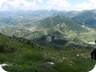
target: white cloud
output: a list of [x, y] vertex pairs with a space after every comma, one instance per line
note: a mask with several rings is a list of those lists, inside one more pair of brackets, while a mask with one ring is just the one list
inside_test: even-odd
[[7, 2], [7, 0], [0, 0], [0, 8], [4, 2]]
[[28, 9], [33, 10], [34, 10], [38, 9], [38, 5], [34, 2], [29, 2], [22, 0], [22, 2], [20, 3], [18, 8], [25, 9], [26, 10], [30, 10]]
[[90, 4], [91, 4], [91, 8], [96, 8], [96, 0], [89, 0]]
[[95, 9], [96, 7], [96, 0], [94, 0], [82, 1], [82, 3], [80, 3], [73, 5], [70, 3], [69, 4], [69, 0], [0, 0], [0, 10], [6, 10], [15, 9], [26, 10], [30, 10], [28, 9], [32, 10], [45, 9], [52, 10], [50, 9], [59, 10], [78, 10], [91, 9]]
[[95, 9], [96, 7], [96, 0], [90, 0], [83, 2], [79, 4], [77, 4], [73, 6], [73, 10], [86, 10]]
[[47, 1], [43, 0], [34, 0], [30, 1], [26, 0], [0, 0], [0, 10], [4, 10], [13, 9], [22, 9], [27, 10], [28, 9], [32, 10], [43, 9], [41, 8], [50, 10], [53, 9], [60, 10], [64, 10], [70, 6], [70, 5], [67, 0], [45, 0]]
[[76, 4], [74, 9], [77, 10], [79, 10], [90, 9], [90, 3], [85, 2], [77, 5]]
[[38, 0], [38, 2], [43, 3], [45, 1], [41, 0]]
[[0, 5], [1, 7], [2, 3], [6, 2], [8, 0], [0, 0]]
[[23, 0], [0, 0], [0, 10], [4, 10], [15, 9], [20, 9], [27, 10], [28, 9], [33, 10], [38, 9], [38, 7], [35, 1], [31, 2], [30, 2]]
[[48, 0], [47, 5], [48, 3], [47, 9], [50, 9], [48, 10], [53, 9], [60, 10], [64, 10], [69, 7], [70, 7], [70, 5], [67, 0]]

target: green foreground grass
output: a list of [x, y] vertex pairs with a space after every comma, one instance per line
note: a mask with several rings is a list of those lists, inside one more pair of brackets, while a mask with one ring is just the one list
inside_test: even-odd
[[[18, 40], [14, 38], [12, 38], [2, 35], [0, 35], [0, 63], [7, 63], [9, 66], [4, 67], [5, 70], [11, 72], [87, 72], [93, 68], [95, 63], [95, 61], [90, 59], [90, 52], [92, 51], [91, 49], [81, 48], [82, 49], [78, 48], [71, 48], [71, 47], [67, 49], [63, 50], [57, 50], [50, 48], [46, 48], [33, 43], [29, 45]], [[50, 64], [49, 62], [53, 62], [55, 64]]]

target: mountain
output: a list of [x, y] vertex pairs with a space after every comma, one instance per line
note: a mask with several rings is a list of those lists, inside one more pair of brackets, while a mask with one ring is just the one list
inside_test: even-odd
[[71, 18], [76, 16], [82, 12], [79, 11], [62, 11], [57, 14], [59, 14], [66, 17]]
[[[56, 32], [60, 32], [58, 33], [62, 34], [63, 38], [65, 36], [70, 38], [70, 36], [73, 37], [76, 35], [77, 35], [77, 33], [85, 32], [87, 30], [83, 28], [78, 23], [67, 17], [63, 16], [59, 13], [57, 16], [57, 14], [43, 19], [41, 20], [35, 19], [37, 20], [36, 22], [32, 21], [32, 17], [28, 16], [29, 18], [32, 22], [29, 21], [28, 23], [26, 20], [28, 20], [26, 16], [25, 17], [24, 19], [21, 20], [19, 19], [18, 18], [15, 20], [20, 20], [20, 22], [18, 21], [17, 24], [9, 25], [1, 24], [1, 28], [0, 29], [1, 29], [1, 33], [9, 35], [15, 35], [20, 37], [31, 38], [29, 39], [33, 38], [31, 39], [38, 37], [48, 34], [50, 34]], [[37, 16], [39, 15], [35, 16], [39, 18], [41, 18]], [[53, 10], [52, 13], [54, 13]], [[23, 22], [21, 21], [24, 20]], [[33, 18], [35, 18], [34, 16]], [[24, 22], [25, 20], [26, 22]], [[16, 23], [15, 21], [14, 23]]]
[[84, 11], [76, 16], [72, 18], [74, 20], [78, 22], [83, 24], [84, 25], [88, 26], [92, 28], [96, 28], [96, 10], [86, 10], [88, 11]]
[[22, 11], [18, 10], [20, 11], [16, 10], [18, 11], [1, 11], [0, 14], [0, 24], [7, 24], [16, 25], [20, 24], [18, 25], [25, 24], [31, 24], [39, 20], [41, 20], [48, 17], [52, 16], [58, 13], [58, 11], [52, 10], [51, 11], [45, 10], [41, 10], [31, 11], [33, 10], [24, 11], [20, 10]]
[[43, 19], [35, 22], [31, 24], [23, 24], [21, 21], [21, 24], [13, 25], [12, 24], [10, 25], [6, 24], [8, 25], [2, 24], [0, 26], [0, 32], [7, 35], [11, 36], [14, 35], [19, 37], [23, 37], [29, 39], [33, 40], [32, 39], [41, 37], [45, 35], [51, 35], [55, 33], [57, 35], [62, 38], [69, 38], [73, 39], [75, 38], [79, 38], [83, 39], [81, 38], [82, 36], [81, 32], [82, 33], [90, 32], [91, 30], [85, 26], [85, 27], [82, 26], [82, 22], [81, 24], [75, 21], [70, 18], [63, 15], [59, 13], [59, 14], [49, 17]]
[[65, 36], [70, 38], [70, 37], [74, 36], [79, 33], [84, 32], [88, 31], [87, 30], [81, 26], [81, 25], [67, 17], [59, 15], [55, 15], [57, 16], [50, 17], [43, 20], [39, 21], [39, 24], [37, 24], [37, 29], [43, 29], [44, 32], [45, 30], [45, 34], [50, 34], [56, 32], [62, 33], [60, 34], [64, 37]]
[[7, 12], [0, 12], [0, 33], [4, 33], [3, 34], [11, 36], [14, 35], [18, 37], [23, 37], [29, 39], [34, 39], [39, 38], [45, 35], [51, 35], [55, 33], [56, 35], [56, 33], [60, 36], [58, 37], [64, 38], [68, 38], [72, 39], [77, 38], [81, 40], [93, 41], [96, 37], [95, 38], [96, 33], [95, 26], [96, 28], [95, 24], [95, 20], [94, 18], [95, 14], [95, 10], [79, 11], [68, 11], [70, 12], [64, 11], [60, 11], [50, 10], [52, 11], [44, 10], [38, 10], [36, 11], [17, 11], [9, 12], [11, 11]]

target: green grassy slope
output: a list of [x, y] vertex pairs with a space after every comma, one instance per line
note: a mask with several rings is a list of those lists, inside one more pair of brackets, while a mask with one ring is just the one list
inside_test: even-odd
[[[30, 43], [24, 43], [27, 41], [22, 42], [21, 40], [23, 39], [19, 39], [11, 37], [6, 36], [1, 34], [0, 37], [0, 63], [6, 63], [10, 66], [6, 67], [4, 67], [4, 69], [10, 72], [87, 72], [92, 69], [94, 65], [94, 61], [90, 59], [90, 55], [91, 49], [86, 48], [82, 47], [84, 48], [77, 48], [79, 47], [74, 48], [71, 46], [64, 50], [54, 50], [56, 49], [42, 47], [38, 45], [33, 43], [29, 44]], [[49, 63], [47, 62], [53, 62], [54, 64], [52, 65]], [[77, 56], [78, 55], [80, 56]]]
[[[62, 25], [61, 27], [66, 28], [74, 31], [79, 31], [79, 32], [86, 31], [87, 30], [81, 27], [81, 25], [76, 22], [70, 19], [70, 18], [64, 17], [64, 16], [56, 15], [57, 16], [50, 17], [43, 20], [42, 21], [40, 21], [40, 25], [39, 25], [41, 27], [49, 28], [50, 29], [50, 28], [54, 28], [55, 26], [57, 26], [57, 25]], [[63, 25], [65, 25], [63, 26]], [[65, 26], [65, 27], [64, 27]]]

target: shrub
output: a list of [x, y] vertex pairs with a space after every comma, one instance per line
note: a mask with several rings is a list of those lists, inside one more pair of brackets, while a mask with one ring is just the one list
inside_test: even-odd
[[11, 53], [15, 51], [15, 48], [10, 47], [7, 45], [0, 45], [0, 52], [3, 53]]

